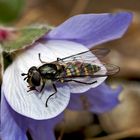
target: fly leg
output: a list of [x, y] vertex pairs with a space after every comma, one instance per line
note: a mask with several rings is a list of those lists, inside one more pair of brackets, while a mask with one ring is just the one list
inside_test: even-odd
[[[45, 80], [43, 80], [43, 83], [39, 92], [41, 93], [41, 96], [39, 97], [41, 99], [43, 94], [44, 94], [43, 88], [44, 89], [46, 81]], [[43, 91], [43, 92], [42, 91]], [[41, 92], [42, 92], [42, 93]]]
[[48, 101], [51, 97], [57, 93], [57, 89], [54, 83], [52, 84], [55, 91], [55, 92], [48, 97], [46, 101], [46, 107], [48, 107], [47, 102], [48, 104]]
[[42, 54], [38, 53], [38, 56], [41, 63], [48, 63], [46, 62], [41, 60], [41, 55]]
[[43, 88], [44, 89], [46, 81], [44, 79], [43, 82], [40, 92], [42, 92]]
[[29, 87], [29, 90], [27, 92], [33, 91], [34, 90], [38, 92], [39, 92], [34, 86], [33, 87]]
[[91, 84], [97, 83], [97, 81], [95, 81], [87, 83], [88, 82], [83, 82], [75, 80], [64, 80], [64, 82], [74, 82], [84, 84], [90, 85]]

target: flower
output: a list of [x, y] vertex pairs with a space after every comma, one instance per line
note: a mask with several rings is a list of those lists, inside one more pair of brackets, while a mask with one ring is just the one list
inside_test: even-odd
[[[37, 42], [30, 47], [24, 50], [21, 54], [17, 56], [13, 63], [7, 68], [4, 74], [2, 88], [1, 116], [1, 138], [4, 140], [27, 140], [26, 133], [28, 130], [34, 139], [39, 139], [44, 140], [49, 139], [54, 140], [55, 138], [53, 134], [53, 128], [57, 122], [61, 120], [63, 116], [62, 112], [67, 106], [72, 109], [82, 109], [82, 104], [78, 93], [83, 93], [89, 102], [89, 110], [96, 113], [101, 113], [110, 109], [117, 105], [119, 101], [117, 97], [121, 90], [121, 88], [114, 90], [109, 87], [103, 83], [101, 84], [107, 77], [97, 78], [97, 84], [87, 85], [76, 83], [69, 83], [69, 87], [67, 84], [59, 85], [57, 86], [57, 90], [56, 97], [50, 98], [48, 102], [48, 107], [45, 107], [45, 103], [47, 98], [52, 94], [54, 89], [49, 87], [46, 85], [42, 95], [34, 91], [27, 93], [27, 83], [23, 79], [20, 73], [24, 73], [28, 72], [29, 68], [33, 66], [38, 66], [42, 65], [38, 57], [39, 52], [41, 54], [41, 58], [43, 61], [50, 62], [55, 61], [58, 57], [63, 58], [75, 54], [79, 52], [88, 51], [87, 47], [89, 48], [98, 44], [111, 40], [116, 39], [121, 37], [127, 29], [131, 21], [132, 17], [132, 13], [121, 12], [123, 13], [109, 14], [108, 13], [102, 14], [86, 14], [75, 16], [66, 21], [62, 24], [55, 28], [43, 37], [46, 43]], [[98, 59], [94, 55], [90, 53], [91, 58], [96, 60], [98, 64], [104, 68]], [[76, 93], [70, 95], [71, 93]]]

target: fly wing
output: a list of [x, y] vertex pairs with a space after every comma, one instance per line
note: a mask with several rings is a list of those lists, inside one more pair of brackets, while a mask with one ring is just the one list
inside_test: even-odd
[[[86, 51], [75, 54], [67, 57], [61, 58], [57, 61], [54, 62], [57, 63], [64, 65], [62, 64], [66, 65], [71, 62], [71, 63], [75, 63], [79, 61], [79, 62], [83, 63], [87, 63], [101, 67], [101, 68], [98, 72], [97, 74], [104, 75], [106, 74], [106, 69], [104, 65], [102, 63], [92, 52], [93, 52], [93, 48], [91, 52], [91, 50]], [[73, 79], [73, 78], [78, 81], [82, 82], [80, 85], [80, 83], [72, 82], [72, 81], [68, 83], [68, 84], [70, 88], [72, 93], [81, 93], [86, 91], [90, 89], [91, 88], [97, 87], [99, 85], [108, 77], [104, 76], [96, 78], [93, 78], [89, 76], [82, 76], [84, 77], [80, 76], [78, 78], [75, 74], [73, 77], [68, 77], [70, 76], [65, 77], [66, 75], [61, 76], [63, 77], [58, 77], [58, 80], [62, 78], [62, 79], [65, 78], [69, 80], [69, 79]], [[102, 49], [96, 49], [96, 52], [100, 52], [98, 53], [99, 55], [101, 50], [102, 52]], [[84, 83], [88, 83], [86, 82], [90, 83], [94, 83], [92, 84], [87, 86], [87, 84], [81, 84]], [[105, 55], [108, 53], [101, 53]], [[95, 83], [93, 82], [96, 81]], [[94, 51], [95, 53], [95, 50]]]
[[89, 75], [76, 75], [76, 74], [71, 76], [61, 75], [62, 76], [57, 79], [57, 80], [62, 79], [65, 81], [63, 82], [68, 82], [68, 84], [70, 88], [72, 93], [81, 93], [86, 91], [91, 88], [94, 88], [101, 84], [107, 77], [107, 76], [117, 74], [115, 73], [119, 72], [119, 67], [111, 64], [103, 64], [101, 65], [100, 63], [100, 70], [97, 72], [93, 73], [89, 73]]
[[99, 59], [104, 57], [111, 51], [109, 49], [105, 48], [95, 48], [97, 49], [93, 48], [95, 49], [91, 49], [88, 51], [83, 52], [70, 56], [60, 59], [63, 61], [70, 61], [70, 60], [72, 61], [77, 60], [86, 61], [90, 62], [88, 61], [94, 61], [98, 58]]
[[[76, 76], [78, 75], [69, 76], [63, 75], [60, 77], [58, 77], [58, 80], [63, 79], [73, 79], [73, 78], [77, 81], [83, 82], [82, 83], [77, 83], [73, 81], [72, 81], [68, 83], [72, 93], [79, 93], [87, 91], [88, 89], [96, 87], [102, 83], [107, 77], [107, 75], [111, 73], [110, 71], [108, 74], [108, 69], [107, 71], [108, 65], [106, 69], [105, 63], [104, 65], [99, 59], [104, 57], [109, 53], [109, 49], [103, 48], [96, 48], [98, 49], [93, 48], [95, 49], [90, 49], [90, 50], [74, 54], [63, 58], [63, 57], [58, 58], [58, 60], [56, 61], [54, 61], [54, 63], [58, 63], [63, 65], [67, 64], [66, 65], [70, 62], [74, 63], [78, 61], [82, 63], [88, 63], [99, 66], [100, 68], [100, 70], [94, 74], [88, 76], [84, 75]], [[81, 84], [83, 83], [93, 83], [93, 84], [86, 86], [88, 85]], [[94, 82], [95, 81], [97, 82]]]
[[99, 59], [105, 57], [108, 53], [109, 55], [110, 50], [111, 49], [105, 48], [94, 48], [89, 50]]
[[94, 73], [89, 71], [88, 70], [88, 75], [83, 74], [79, 75], [75, 75], [77, 74], [71, 76], [67, 76], [63, 75], [60, 76], [59, 79], [63, 78], [64, 79], [71, 79], [78, 78], [82, 78], [82, 79], [86, 77], [95, 78], [105, 77], [108, 76], [117, 74], [120, 70], [120, 67], [117, 66], [112, 64], [106, 64], [108, 63], [104, 64], [101, 66], [100, 67], [100, 71]]
[[95, 73], [93, 76], [92, 75], [88, 75], [90, 76], [94, 78], [105, 77], [105, 76], [109, 76], [117, 74], [120, 70], [120, 67], [117, 66], [112, 64], [104, 63], [102, 67], [101, 65], [101, 70], [100, 71]]
[[96, 62], [97, 58], [100, 59], [106, 56], [110, 51], [109, 49], [105, 48], [95, 48], [97, 49], [93, 48], [95, 49], [91, 49], [87, 51], [78, 53], [79, 54], [75, 54], [64, 58], [57, 59], [62, 62], [74, 61], [78, 61], [91, 63], [92, 62]]
[[109, 75], [107, 76], [116, 74], [120, 71], [120, 67], [112, 64], [104, 63], [106, 64], [102, 64], [105, 66], [106, 70], [106, 75]]

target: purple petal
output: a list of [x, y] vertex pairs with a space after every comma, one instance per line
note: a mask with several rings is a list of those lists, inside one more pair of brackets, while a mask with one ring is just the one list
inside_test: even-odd
[[31, 135], [33, 139], [34, 140], [56, 140], [54, 133], [54, 127], [57, 123], [61, 121], [63, 117], [63, 116], [62, 112], [60, 115], [54, 118], [46, 120], [41, 120], [43, 121], [37, 120], [39, 121], [31, 119], [28, 120], [29, 128], [28, 128]]
[[41, 121], [31, 119], [23, 116], [15, 112], [8, 104], [4, 96], [2, 97], [1, 108], [1, 127], [0, 138], [3, 140], [27, 140], [27, 139], [26, 135], [27, 129], [31, 135], [31, 137], [35, 140], [55, 140], [54, 130], [54, 126], [63, 119], [63, 115], [62, 113], [56, 117], [55, 118]]
[[79, 15], [72, 17], [54, 29], [49, 33], [44, 38], [51, 39], [70, 40], [81, 43], [89, 47], [111, 40], [119, 38], [124, 34], [128, 27], [131, 22], [132, 18], [132, 14], [127, 12], [120, 12], [122, 13], [110, 14], [112, 13], [94, 14], [85, 14]]
[[26, 122], [22, 120], [24, 119], [24, 118], [12, 110], [10, 106], [8, 104], [4, 96], [2, 96], [1, 107], [1, 139], [4, 140], [27, 140], [26, 133]]
[[83, 102], [82, 98], [84, 97], [87, 101], [89, 104], [89, 108], [88, 108], [91, 112], [98, 113], [102, 113], [106, 111], [108, 111], [112, 109], [114, 107], [119, 103], [118, 96], [122, 90], [122, 87], [118, 87], [117, 89], [113, 89], [108, 86], [107, 85], [103, 83], [104, 84], [102, 84], [96, 88], [92, 89], [85, 93], [80, 95], [78, 94], [72, 94], [71, 97], [70, 102], [68, 106], [69, 109], [79, 110], [83, 109]]

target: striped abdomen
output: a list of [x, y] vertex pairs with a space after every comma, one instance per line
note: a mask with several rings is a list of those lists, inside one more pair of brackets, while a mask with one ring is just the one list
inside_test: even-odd
[[98, 72], [100, 69], [100, 67], [96, 65], [88, 63], [84, 63], [80, 62], [77, 61], [77, 62], [72, 63], [74, 62], [68, 62], [66, 65], [64, 70], [65, 72], [64, 71], [66, 78], [68, 76], [72, 76], [70, 77], [74, 76], [78, 76], [83, 75], [87, 76], [90, 75], [94, 75], [94, 73]]

